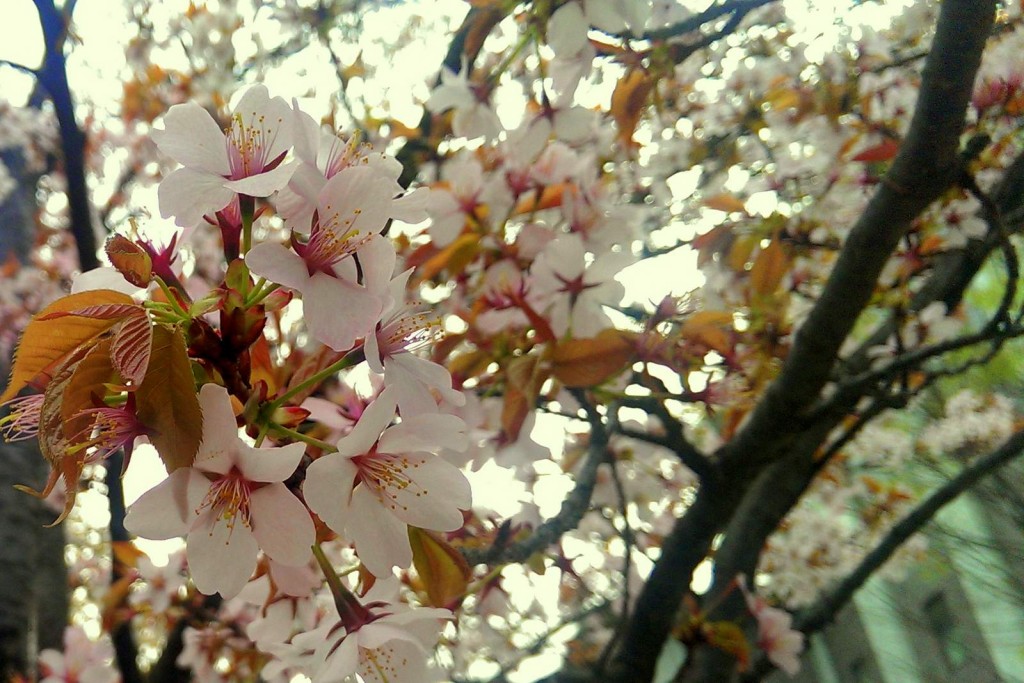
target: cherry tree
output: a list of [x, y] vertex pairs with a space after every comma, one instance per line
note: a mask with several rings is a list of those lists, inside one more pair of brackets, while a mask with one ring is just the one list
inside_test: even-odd
[[[1022, 73], [1020, 4], [987, 0], [858, 4], [824, 26], [813, 22], [815, 3], [744, 0], [653, 2], [649, 0], [479, 0], [446, 8], [379, 2], [129, 3], [120, 97], [112, 106], [68, 76], [85, 70], [65, 44], [87, 9], [35, 0], [47, 45], [41, 66], [14, 65], [39, 81], [36, 108], [54, 112], [59, 146], [18, 113], [1, 145], [49, 150], [51, 165], [20, 184], [42, 197], [34, 262], [8, 262], [12, 284], [35, 277], [54, 283], [47, 295], [4, 284], [2, 306], [22, 329], [4, 392], [0, 427], [9, 441], [37, 440], [48, 479], [19, 482], [22, 492], [53, 503], [52, 524], [68, 524], [75, 591], [71, 626], [38, 660], [44, 680], [504, 681], [659, 681], [758, 680], [774, 669], [796, 673], [806, 637], [824, 628], [871, 575], [898, 575], [927, 552], [921, 532], [941, 507], [1023, 452], [1017, 405], [1000, 393], [977, 391], [977, 372], [996, 366], [1023, 332], [1017, 249], [1024, 171], [1019, 132]], [[139, 471], [146, 452], [167, 474], [127, 505], [121, 479]], [[399, 63], [430, 45], [437, 53], [405, 93]], [[86, 512], [98, 498], [109, 500], [109, 522], [97, 527]], [[24, 651], [13, 667], [28, 676]]]

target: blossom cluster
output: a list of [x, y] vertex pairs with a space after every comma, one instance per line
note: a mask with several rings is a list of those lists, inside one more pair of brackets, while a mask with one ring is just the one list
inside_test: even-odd
[[[795, 330], [816, 302], [844, 241], [897, 150], [920, 82], [912, 56], [927, 46], [935, 3], [921, 3], [887, 29], [858, 28], [847, 42], [826, 50], [778, 5], [737, 17], [746, 42], [716, 39], [687, 60], [708, 35], [683, 29], [696, 16], [681, 3], [643, 0], [565, 0], [533, 4], [482, 3], [467, 18], [464, 60], [412, 94], [426, 111], [415, 130], [360, 85], [387, 56], [349, 59], [337, 49], [349, 2], [323, 2], [314, 8], [256, 5], [299, 37], [271, 50], [327, 49], [344, 92], [329, 110], [332, 123], [347, 115], [361, 135], [340, 136], [261, 84], [232, 94], [248, 35], [242, 2], [190, 6], [163, 37], [132, 42], [123, 117], [146, 125], [89, 136], [100, 145], [133, 146], [140, 187], [162, 173], [155, 197], [172, 239], [133, 223], [105, 245], [111, 267], [77, 276], [71, 291], [28, 322], [0, 430], [11, 439], [37, 436], [53, 473], [40, 495], [65, 492], [63, 516], [73, 509], [83, 473], [121, 448], [130, 473], [133, 447], [149, 441], [169, 475], [130, 506], [124, 525], [142, 539], [185, 539], [183, 551], [163, 567], [136, 556], [110, 603], [135, 623], [188, 618], [178, 662], [200, 681], [265, 680], [430, 680], [426, 655], [438, 641], [457, 672], [512, 670], [508, 647], [534, 651], [579, 607], [579, 630], [567, 651], [581, 665], [601, 660], [617, 632], [595, 606], [622, 604], [626, 616], [677, 521], [701, 493], [701, 466], [716, 468], [715, 451], [733, 437], [790, 352]], [[925, 451], [933, 458], [993, 444], [1013, 428], [1008, 401], [964, 395], [916, 443], [901, 425], [865, 429], [833, 459], [764, 547], [756, 582], [763, 594], [792, 609], [812, 603], [882, 538], [922, 494], [898, 476]], [[966, 316], [942, 302], [913, 303], [937, 264], [994, 236], [978, 197], [954, 188], [916, 221], [883, 272], [868, 315], [844, 346], [829, 395], [848, 370], [878, 379], [927, 345], [956, 339]], [[1020, 80], [1017, 31], [1005, 31], [976, 86], [967, 132], [995, 139], [971, 167], [984, 191], [1014, 153]], [[468, 566], [474, 556], [500, 557], [560, 511], [551, 501], [571, 488], [588, 502], [571, 528], [521, 566]], [[745, 591], [759, 646], [777, 667], [795, 672], [802, 643], [787, 614]], [[652, 300], [626, 301], [623, 271], [656, 253], [701, 275], [666, 283]], [[21, 326], [44, 295], [24, 270], [0, 289], [4, 319]], [[194, 72], [151, 64], [180, 41]], [[898, 312], [887, 338], [871, 336], [869, 322]], [[491, 30], [502, 35], [471, 56], [473, 43]], [[650, 278], [651, 258], [631, 273]], [[710, 630], [685, 645], [706, 647]], [[900, 373], [908, 393], [918, 376]], [[71, 655], [65, 676], [83, 668]], [[703, 600], [697, 571], [692, 598]]]
[[[186, 537], [187, 569], [198, 591], [231, 599], [244, 591], [259, 566], [270, 565], [278, 591], [296, 571], [308, 571], [317, 537], [336, 536], [354, 545], [353, 559], [382, 580], [413, 563], [408, 527], [443, 532], [458, 531], [472, 502], [469, 483], [459, 470], [436, 454], [466, 448], [465, 423], [450, 411], [465, 402], [444, 368], [415, 354], [435, 324], [405, 302], [408, 272], [396, 273], [396, 250], [383, 233], [390, 220], [417, 220], [422, 201], [396, 184], [402, 166], [367, 147], [322, 131], [309, 116], [255, 85], [241, 96], [224, 129], [194, 102], [173, 106], [152, 135], [159, 149], [182, 165], [159, 185], [160, 211], [189, 234], [203, 221], [218, 228], [228, 269], [222, 286], [197, 292], [184, 286], [176, 237], [162, 248], [147, 239], [116, 237], [106, 247], [113, 266], [78, 278], [71, 296], [55, 302], [29, 325], [23, 344], [30, 343], [34, 325], [69, 324], [67, 318], [97, 325], [87, 332], [70, 327], [75, 348], [52, 350], [60, 367], [54, 378], [39, 377], [27, 352], [16, 360], [9, 396], [27, 383], [43, 391], [13, 399], [2, 427], [9, 438], [39, 436], [54, 469], [43, 496], [63, 478], [67, 494], [66, 515], [74, 503], [77, 479], [85, 466], [124, 446], [128, 457], [139, 439], [153, 442], [170, 475], [129, 507], [126, 529], [148, 540]], [[294, 299], [303, 306], [304, 329], [334, 360], [272, 396], [265, 381], [253, 384], [248, 346], [262, 333], [268, 309]], [[379, 378], [377, 391], [350, 428], [328, 444], [295, 430], [310, 412], [288, 403], [290, 397], [359, 362]], [[445, 617], [447, 610], [414, 610], [410, 618], [397, 619], [398, 605], [381, 611], [382, 602], [369, 596], [363, 622], [344, 621], [328, 635], [355, 659], [338, 665], [335, 646], [318, 656], [333, 663], [318, 676], [332, 681], [390, 640], [404, 638], [400, 626], [417, 624], [415, 642], [430, 640], [422, 625]], [[272, 208], [290, 234], [288, 242], [252, 240], [254, 218]], [[43, 427], [50, 410], [66, 411], [71, 420], [52, 434]], [[92, 387], [84, 402], [67, 386], [78, 383]], [[221, 354], [232, 347], [246, 359], [247, 368]], [[95, 332], [113, 327], [113, 344]], [[186, 375], [165, 368], [183, 362]], [[422, 644], [409, 654], [423, 662]], [[306, 584], [300, 597], [309, 599], [314, 586]], [[165, 395], [149, 394], [153, 381]], [[200, 370], [193, 384], [191, 362]], [[326, 565], [328, 584], [337, 579]]]

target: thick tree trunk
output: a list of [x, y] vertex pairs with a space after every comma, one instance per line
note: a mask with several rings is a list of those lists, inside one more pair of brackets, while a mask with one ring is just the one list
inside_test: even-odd
[[[31, 679], [38, 651], [47, 648], [61, 648], [68, 609], [67, 579], [64, 558], [64, 527], [45, 528], [58, 514], [41, 501], [14, 489], [14, 485], [21, 484], [40, 489], [47, 479], [48, 468], [34, 441], [7, 444], [0, 441], [0, 680], [7, 681], [16, 673]], [[26, 176], [20, 154], [15, 150], [6, 150], [0, 156], [11, 175], [23, 181], [0, 205], [0, 259], [11, 253], [24, 263], [34, 241], [34, 204], [35, 178]], [[9, 371], [8, 358], [0, 359], [0, 387], [4, 384]]]
[[9, 680], [14, 673], [30, 676], [39, 650], [46, 648], [60, 648], [67, 615], [67, 584], [63, 553], [64, 546], [63, 527], [44, 528], [55, 517], [56, 511], [46, 506], [43, 502], [14, 489], [14, 484], [25, 484], [38, 488], [44, 483], [48, 469], [33, 441], [0, 445], [0, 456], [4, 465], [0, 469], [0, 574], [4, 578], [0, 583], [0, 680]]

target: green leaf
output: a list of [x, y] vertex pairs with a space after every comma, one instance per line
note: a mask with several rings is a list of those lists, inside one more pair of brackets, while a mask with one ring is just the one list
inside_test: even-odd
[[176, 329], [162, 325], [155, 325], [152, 330], [152, 348], [146, 373], [136, 392], [137, 415], [141, 422], [155, 432], [150, 439], [169, 472], [192, 465], [202, 438], [202, 415], [184, 339]]

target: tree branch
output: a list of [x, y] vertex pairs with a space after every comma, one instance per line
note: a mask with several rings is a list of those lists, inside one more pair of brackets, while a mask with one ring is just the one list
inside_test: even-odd
[[864, 557], [855, 570], [817, 602], [799, 613], [794, 620], [794, 627], [806, 633], [812, 633], [825, 626], [839, 609], [843, 607], [868, 578], [886, 562], [900, 546], [927, 524], [943, 507], [973, 486], [984, 477], [1007, 464], [1024, 453], [1024, 431], [1019, 431], [1008, 438], [1000, 447], [968, 464], [953, 478], [934, 491], [910, 513], [894, 526], [880, 543]]
[[[733, 15], [732, 20], [737, 16], [741, 18], [754, 9], [776, 2], [778, 0], [732, 0], [711, 7], [701, 13], [669, 26], [645, 32], [639, 38], [643, 40], [663, 40], [684, 35], [698, 30], [709, 22], [729, 14]], [[624, 35], [619, 37], [628, 38], [633, 36]]]
[[42, 28], [46, 49], [44, 62], [37, 72], [39, 81], [50, 95], [59, 124], [69, 207], [70, 229], [75, 238], [80, 267], [83, 271], [99, 267], [96, 236], [94, 232], [85, 169], [85, 153], [86, 139], [76, 120], [73, 100], [68, 83], [64, 50], [68, 18], [56, 8], [52, 0], [34, 0]]
[[600, 415], [580, 391], [573, 391], [575, 396], [587, 412], [591, 430], [588, 452], [580, 472], [576, 478], [576, 485], [564, 501], [558, 513], [552, 518], [544, 522], [528, 538], [505, 545], [496, 545], [483, 551], [472, 549], [463, 549], [463, 555], [469, 564], [518, 563], [524, 562], [535, 553], [556, 542], [565, 532], [576, 528], [589, 508], [592, 495], [597, 482], [597, 469], [608, 457], [608, 436]]
[[798, 332], [781, 373], [765, 394], [736, 438], [723, 449], [723, 458], [731, 465], [753, 470], [776, 456], [763, 445], [799, 428], [800, 421], [793, 418], [802, 414], [824, 386], [841, 346], [873, 293], [879, 274], [913, 219], [955, 182], [960, 172], [959, 141], [976, 71], [995, 17], [995, 1], [956, 0], [942, 4], [932, 51], [924, 67], [921, 90], [909, 130], [892, 165], [848, 237], [820, 297]]
[[[109, 528], [111, 544], [111, 584], [115, 583], [124, 576], [124, 568], [115, 551], [118, 544], [130, 542], [130, 536], [124, 525], [126, 508], [121, 476], [124, 453], [119, 450], [107, 460], [105, 482], [107, 486], [110, 512]], [[138, 649], [131, 628], [131, 620], [129, 616], [111, 629], [111, 637], [115, 651], [115, 658], [124, 683], [140, 683], [144, 680], [137, 664]]]
[[942, 4], [932, 51], [926, 62], [920, 94], [908, 134], [892, 166], [847, 239], [822, 294], [799, 330], [779, 377], [771, 385], [735, 438], [720, 450], [716, 468], [720, 477], [703, 484], [693, 505], [675, 525], [639, 599], [634, 617], [616, 661], [615, 681], [648, 682], [653, 676], [654, 666], [697, 564], [705, 557], [712, 540], [734, 514], [753, 480], [767, 465], [783, 456], [798, 434], [809, 426], [802, 417], [828, 380], [839, 349], [871, 297], [879, 274], [913, 219], [956, 180], [960, 169], [958, 147], [975, 75], [995, 16], [995, 0], [948, 0]]

